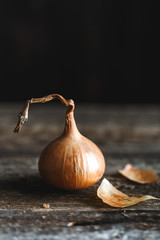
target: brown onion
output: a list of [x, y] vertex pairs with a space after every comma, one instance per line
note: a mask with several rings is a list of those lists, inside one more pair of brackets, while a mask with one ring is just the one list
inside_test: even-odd
[[50, 143], [46, 147], [42, 152], [40, 157], [38, 166], [41, 177], [48, 183], [54, 186], [65, 189], [69, 190], [73, 190], [85, 188], [90, 186], [97, 182], [103, 175], [105, 170], [105, 162], [104, 157], [100, 149], [91, 141], [82, 135], [80, 133], [77, 128], [74, 117], [74, 108], [75, 106], [73, 100], [68, 100], [64, 99], [61, 95], [57, 94], [52, 94], [42, 98], [37, 98], [29, 100], [26, 104], [24, 108], [20, 113], [19, 117], [19, 121], [14, 131], [18, 132], [23, 124], [27, 118], [29, 105], [30, 103], [43, 102], [43, 103], [51, 100], [57, 98], [64, 104], [69, 107], [68, 111], [66, 113], [65, 123], [65, 127], [62, 135]]

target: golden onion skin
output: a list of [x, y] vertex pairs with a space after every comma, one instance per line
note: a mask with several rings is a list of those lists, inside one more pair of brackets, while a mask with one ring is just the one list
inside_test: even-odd
[[56, 187], [69, 190], [76, 190], [89, 187], [95, 183], [101, 178], [104, 173], [105, 169], [105, 162], [104, 157], [100, 149], [91, 141], [85, 137], [80, 134], [76, 126], [73, 114], [73, 112], [71, 112], [66, 120], [66, 124], [65, 129], [62, 135], [58, 138], [49, 144], [47, 146], [42, 152], [39, 161], [39, 170], [40, 174], [44, 181]]

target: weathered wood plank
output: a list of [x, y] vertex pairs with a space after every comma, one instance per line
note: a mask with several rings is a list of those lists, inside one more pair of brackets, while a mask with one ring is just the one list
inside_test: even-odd
[[[30, 110], [30, 118], [27, 124], [23, 128], [19, 136], [12, 132], [17, 120], [17, 114], [24, 104], [0, 104], [0, 119], [1, 123], [0, 130], [0, 232], [0, 238], [5, 239], [98, 239], [159, 239], [160, 235], [160, 201], [154, 200], [143, 202], [133, 206], [122, 209], [111, 207], [105, 204], [95, 195], [100, 182], [89, 188], [74, 192], [68, 192], [54, 188], [44, 183], [40, 178], [37, 167], [38, 158], [42, 149], [49, 142], [55, 138], [63, 131], [64, 123], [64, 108], [59, 105], [54, 107], [54, 104], [40, 105], [33, 106]], [[123, 168], [126, 163], [131, 163], [137, 167], [142, 168], [151, 169], [155, 171], [158, 177], [160, 177], [160, 120], [160, 110], [159, 106], [117, 106], [90, 105], [86, 106], [77, 104], [76, 113], [77, 124], [82, 133], [99, 145], [105, 155], [106, 161], [106, 170], [105, 175], [115, 187], [128, 194], [149, 194], [160, 198], [160, 181], [150, 184], [142, 185], [131, 182], [120, 175], [117, 171]], [[42, 208], [44, 203], [49, 203], [51, 208], [47, 209]], [[74, 222], [72, 227], [67, 226], [69, 222]]]
[[50, 220], [45, 220], [43, 218], [35, 222], [40, 226], [34, 229], [34, 225], [26, 224], [26, 228], [24, 228], [24, 225], [19, 228], [19, 222], [13, 226], [6, 226], [6, 231], [0, 235], [1, 238], [6, 240], [13, 239], [21, 239], [21, 240], [25, 239], [29, 240], [34, 239], [49, 239], [49, 240], [53, 239], [60, 240], [64, 239], [68, 240], [72, 239], [77, 240], [102, 239], [100, 240], [106, 239], [104, 240], [117, 239], [152, 239], [154, 240], [159, 239], [159, 230], [151, 223], [144, 223], [146, 222], [138, 223], [132, 223], [110, 224], [95, 225], [79, 226], [67, 227], [65, 224], [61, 226], [55, 227]]
[[[37, 158], [18, 157], [14, 158], [1, 159], [0, 163], [3, 168], [1, 168], [0, 186], [1, 196], [0, 205], [1, 209], [13, 209], [22, 210], [43, 211], [43, 203], [50, 203], [50, 210], [55, 211], [57, 210], [62, 211], [66, 211], [64, 210], [79, 212], [83, 210], [90, 212], [98, 211], [111, 212], [113, 213], [112, 217], [115, 219], [114, 213], [117, 213], [117, 210], [103, 203], [96, 195], [96, 191], [100, 183], [100, 181], [96, 184], [90, 188], [73, 192], [64, 191], [50, 186], [43, 182], [38, 173], [37, 166]], [[121, 165], [123, 161], [115, 159], [110, 159], [112, 160], [108, 160], [108, 166], [110, 166], [110, 170], [107, 173], [107, 169], [104, 177], [107, 177], [114, 186], [126, 193], [135, 195], [144, 194], [149, 194], [160, 198], [160, 182], [158, 181], [154, 183], [143, 185], [137, 184], [129, 181], [119, 174], [117, 172]], [[145, 219], [150, 210], [154, 220], [154, 216], [153, 212], [155, 211], [155, 215], [159, 213], [160, 207], [160, 201], [154, 200], [150, 200], [124, 209], [126, 210], [135, 211], [139, 211], [139, 220], [141, 220], [141, 216], [140, 211], [142, 215], [146, 212]], [[152, 160], [152, 168], [156, 166], [157, 160]], [[141, 162], [140, 158], [136, 162]], [[134, 161], [131, 162], [134, 164]], [[146, 163], [147, 166], [147, 160]]]
[[[140, 107], [130, 106], [119, 107], [111, 106], [91, 105], [85, 106], [77, 104], [75, 112], [76, 121], [81, 133], [97, 143], [101, 147], [108, 152], [113, 151], [122, 150], [122, 152], [127, 151], [137, 151], [138, 149], [146, 151], [152, 150], [152, 152], [156, 151], [160, 152], [159, 148], [160, 140], [160, 110], [159, 106], [152, 107], [138, 106]], [[24, 104], [0, 104], [0, 118], [1, 122], [0, 131], [0, 144], [1, 142], [0, 150], [3, 152], [10, 152], [15, 153], [15, 151], [39, 153], [46, 144], [56, 138], [62, 133], [64, 126], [64, 120], [65, 110], [64, 106], [58, 105], [54, 103], [49, 103], [45, 104], [36, 104], [31, 106], [29, 114], [29, 119], [18, 136], [12, 133], [17, 121], [17, 116], [23, 105]]]

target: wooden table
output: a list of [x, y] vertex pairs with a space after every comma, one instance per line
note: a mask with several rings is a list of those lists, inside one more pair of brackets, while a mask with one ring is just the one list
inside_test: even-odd
[[[113, 208], [103, 203], [96, 195], [96, 191], [101, 181], [87, 189], [71, 192], [56, 189], [44, 183], [38, 174], [37, 164], [40, 153], [47, 144], [62, 133], [64, 126], [65, 107], [57, 102], [42, 104], [35, 104], [30, 106], [29, 119], [22, 129], [19, 135], [12, 132], [17, 122], [17, 115], [25, 103], [0, 103], [0, 110], [0, 209], [0, 239], [8, 240], [13, 239], [21, 240], [24, 239], [56, 239], [60, 240], [67, 239], [85, 240], [92, 239], [160, 239], [160, 201], [156, 200], [149, 200], [127, 208]], [[127, 194], [136, 194], [140, 195], [147, 194], [160, 197], [160, 181], [151, 184], [141, 185], [130, 181], [118, 174], [118, 169], [122, 169], [126, 163], [131, 163], [138, 168], [153, 169], [160, 178], [160, 110], [159, 106], [116, 106], [92, 104], [88, 105], [82, 104], [76, 104], [75, 116], [78, 127], [81, 133], [93, 141], [100, 147], [104, 154], [106, 161], [106, 171], [104, 176], [117, 188]], [[50, 204], [49, 210], [43, 207], [44, 202]]]

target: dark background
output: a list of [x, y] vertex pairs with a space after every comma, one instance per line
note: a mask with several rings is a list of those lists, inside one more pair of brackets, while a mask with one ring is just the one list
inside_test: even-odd
[[1, 33], [0, 45], [1, 65], [0, 75], [1, 83], [1, 88], [0, 101], [22, 101], [35, 97], [39, 97], [53, 93], [58, 93], [67, 98], [72, 98], [77, 102], [132, 103], [160, 103], [160, 97], [158, 85], [159, 77], [159, 56], [158, 51], [159, 41], [158, 37], [159, 33], [159, 24], [156, 13], [156, 7], [153, 1], [115, 1], [109, 0], [73, 1], [59, 0], [53, 1], [41, 0], [15, 1], [0, 1]]

